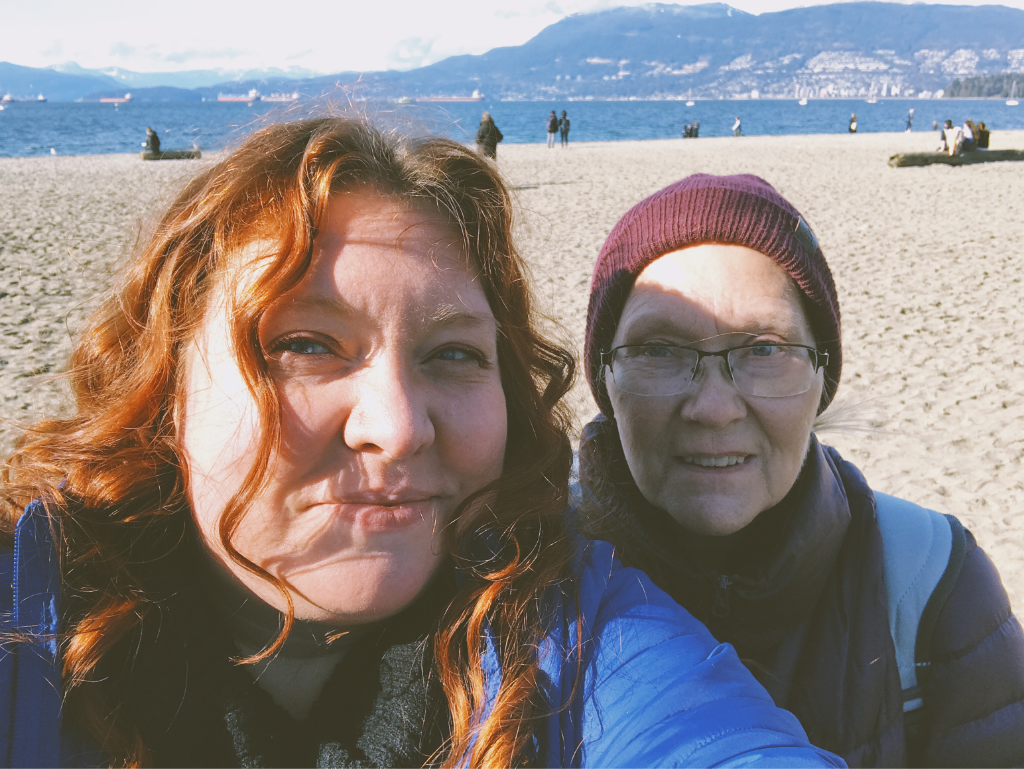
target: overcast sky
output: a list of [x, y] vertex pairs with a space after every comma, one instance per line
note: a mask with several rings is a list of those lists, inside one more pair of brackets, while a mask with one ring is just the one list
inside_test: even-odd
[[[90, 2], [79, 0], [0, 0], [0, 61], [37, 67], [73, 61], [87, 68], [121, 67], [138, 71], [164, 71], [213, 68], [236, 69], [295, 66], [326, 73], [350, 70], [408, 69], [462, 53], [481, 53], [494, 47], [522, 44], [545, 27], [570, 14], [643, 3], [639, 0], [277, 0], [101, 0]], [[803, 0], [735, 0], [729, 5], [748, 12], [760, 13], [820, 3]], [[1024, 0], [1007, 0], [1000, 4], [1024, 9]], [[977, 0], [950, 0], [950, 4], [984, 5]]]

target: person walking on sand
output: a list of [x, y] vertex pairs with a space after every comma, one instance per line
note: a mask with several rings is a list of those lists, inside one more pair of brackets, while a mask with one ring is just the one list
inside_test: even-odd
[[912, 128], [914, 115], [914, 108], [910, 108], [908, 115], [906, 119], [906, 125], [905, 132], [908, 133], [912, 132]]
[[476, 138], [476, 143], [481, 154], [492, 159], [496, 159], [496, 152], [497, 144], [503, 140], [503, 135], [495, 124], [489, 112], [483, 112]]
[[848, 131], [852, 134], [857, 133], [857, 117], [856, 113], [852, 113], [849, 123]]
[[561, 145], [563, 149], [568, 147], [569, 142], [570, 120], [567, 116], [567, 112], [563, 109], [558, 124], [561, 140]]
[[742, 129], [741, 118], [738, 116], [736, 116], [734, 124], [732, 128], [733, 132], [733, 136], [742, 136]]
[[549, 115], [546, 122], [547, 140], [547, 144], [548, 148], [553, 148], [555, 145], [555, 141], [558, 131], [559, 125], [556, 113], [553, 109]]

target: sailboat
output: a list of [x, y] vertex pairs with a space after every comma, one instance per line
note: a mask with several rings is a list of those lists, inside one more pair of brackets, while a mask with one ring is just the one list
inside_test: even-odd
[[1010, 98], [1004, 103], [1008, 106], [1018, 106], [1019, 102], [1017, 98], [1017, 81], [1014, 79], [1011, 91]]

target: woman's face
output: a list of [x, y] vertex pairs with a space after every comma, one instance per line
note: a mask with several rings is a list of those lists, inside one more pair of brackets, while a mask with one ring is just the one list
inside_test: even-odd
[[[722, 359], [703, 359], [693, 387], [684, 394], [669, 396], [637, 396], [617, 390], [607, 369], [604, 373], [627, 463], [640, 491], [649, 502], [668, 513], [686, 529], [699, 534], [723, 536], [743, 529], [760, 513], [780, 502], [794, 484], [804, 460], [824, 381], [820, 369], [814, 386], [804, 394], [777, 398], [746, 396], [736, 391]], [[769, 340], [814, 346], [815, 342], [800, 303], [798, 290], [786, 272], [766, 255], [738, 245], [702, 244], [664, 255], [652, 263], [638, 276], [622, 314], [612, 346], [659, 342], [715, 351], [760, 340]]]
[[[258, 329], [281, 404], [281, 439], [266, 483], [247, 510], [232, 541], [242, 554], [285, 582], [293, 594], [297, 617], [349, 625], [385, 618], [408, 606], [427, 584], [443, 558], [442, 530], [465, 497], [501, 475], [506, 437], [506, 409], [497, 360], [497, 324], [484, 293], [455, 236], [434, 216], [367, 193], [334, 196], [316, 239], [312, 266], [301, 282], [269, 307]], [[188, 464], [190, 501], [202, 538], [217, 558], [264, 600], [284, 611], [286, 603], [274, 588], [229, 562], [219, 540], [218, 523], [227, 502], [242, 484], [264, 429], [255, 403], [246, 386], [228, 340], [228, 292], [221, 291], [187, 355], [184, 407], [177, 421]], [[244, 285], [259, 262], [240, 268], [237, 282]]]

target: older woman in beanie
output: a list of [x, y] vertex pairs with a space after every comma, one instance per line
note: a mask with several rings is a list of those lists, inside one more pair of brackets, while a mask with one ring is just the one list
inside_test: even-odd
[[851, 766], [1020, 766], [1024, 760], [1024, 638], [993, 564], [957, 520], [872, 491], [857, 468], [815, 438], [812, 426], [837, 392], [842, 360], [839, 306], [833, 279], [813, 232], [795, 208], [760, 177], [694, 175], [653, 194], [628, 212], [609, 235], [595, 266], [586, 330], [586, 371], [601, 413], [585, 430], [580, 450], [581, 516], [586, 533], [613, 543], [624, 562], [642, 569], [722, 640], [731, 643], [778, 703], [799, 717], [813, 743], [841, 755]]

